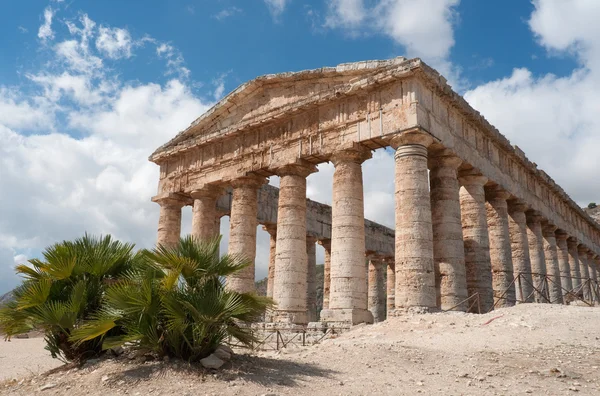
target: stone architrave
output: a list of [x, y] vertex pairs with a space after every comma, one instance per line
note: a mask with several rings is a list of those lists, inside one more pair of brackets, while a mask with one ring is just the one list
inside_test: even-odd
[[494, 304], [494, 296], [492, 282], [492, 272], [490, 256], [490, 250], [484, 187], [488, 179], [470, 170], [459, 173], [459, 181], [461, 185], [460, 193], [461, 213], [467, 280], [467, 288], [470, 296], [478, 296], [479, 303], [472, 304], [471, 312], [486, 313], [492, 309]]
[[267, 297], [273, 298], [273, 294], [275, 269], [276, 246], [277, 228], [276, 224], [263, 225], [263, 229], [268, 232], [270, 237], [269, 260], [268, 268], [267, 285]]
[[396, 272], [395, 301], [395, 310], [399, 314], [407, 310], [419, 313], [437, 310], [434, 263], [433, 258], [433, 237], [431, 207], [428, 172], [428, 148], [435, 140], [428, 134], [420, 132], [405, 132], [391, 139], [391, 145], [395, 150], [395, 268]]
[[509, 224], [509, 228], [513, 266], [513, 270], [515, 278], [515, 290], [518, 303], [528, 303], [534, 301], [533, 282], [531, 271], [530, 251], [529, 247], [527, 231], [526, 216], [525, 211], [529, 208], [521, 201], [513, 199], [508, 201]]
[[323, 299], [323, 305], [322, 309], [329, 309], [330, 284], [331, 257], [331, 239], [322, 239], [317, 242], [324, 248], [324, 260]]
[[331, 158], [335, 168], [333, 178], [332, 221], [330, 286], [329, 308], [321, 312], [321, 320], [328, 322], [343, 322], [355, 324], [362, 323], [372, 323], [373, 319], [372, 315], [367, 308], [367, 283], [365, 267], [365, 242], [362, 163], [372, 156], [370, 150], [357, 146], [356, 148], [339, 151], [333, 154]]
[[369, 260], [368, 277], [368, 307], [373, 316], [374, 323], [384, 321], [386, 317], [386, 298], [384, 264], [381, 260], [375, 259]]
[[432, 221], [434, 262], [436, 286], [437, 305], [443, 310], [467, 311], [467, 300], [468, 295], [467, 290], [464, 249], [459, 191], [460, 187], [457, 174], [458, 167], [463, 163], [461, 159], [449, 153], [443, 152], [442, 153], [429, 158], [431, 207]]
[[308, 322], [315, 322], [317, 319], [317, 305], [316, 270], [316, 243], [317, 239], [315, 237], [307, 235], [306, 240], [307, 262], [307, 293], [306, 300], [308, 315]]
[[219, 197], [224, 194], [224, 189], [219, 186], [208, 185], [192, 191], [190, 194], [193, 200], [192, 219], [192, 229], [191, 233], [193, 237], [200, 241], [207, 241], [212, 240], [218, 236], [220, 231], [215, 220], [218, 214], [216, 204]]
[[509, 228], [509, 221], [507, 200], [511, 195], [497, 186], [486, 188], [486, 204], [490, 249], [490, 256], [492, 272], [492, 280], [494, 295], [494, 301], [495, 307], [506, 307], [515, 305], [516, 301], [516, 297], [510, 235]]
[[577, 239], [573, 237], [569, 237], [567, 240], [567, 243], [569, 255], [569, 264], [571, 272], [572, 287], [571, 291], [576, 295], [580, 295], [582, 284], [582, 275], [580, 271], [580, 264], [579, 260], [578, 247], [579, 243]]
[[566, 297], [565, 294], [573, 289], [572, 280], [571, 270], [569, 262], [568, 238], [568, 234], [562, 230], [557, 230], [555, 234], [556, 236], [559, 268], [561, 285], [562, 289], [563, 297]]
[[560, 273], [556, 238], [555, 234], [557, 227], [545, 221], [542, 229], [544, 241], [544, 252], [547, 275], [548, 295], [551, 303], [558, 304], [563, 304], [563, 296], [561, 286]]
[[188, 204], [188, 200], [176, 193], [170, 193], [154, 197], [151, 201], [158, 203], [160, 207], [157, 244], [159, 246], [171, 247], [176, 245], [179, 243], [181, 231], [181, 211], [182, 207]]
[[533, 283], [536, 289], [534, 293], [536, 302], [541, 303], [549, 303], [546, 278], [546, 268], [544, 250], [544, 244], [542, 232], [542, 216], [537, 212], [532, 210], [526, 211], [527, 219], [527, 233], [529, 245]]
[[305, 163], [300, 163], [279, 168], [277, 172], [280, 177], [280, 188], [278, 206], [278, 213], [274, 286], [274, 298], [277, 304], [274, 321], [301, 324], [308, 323], [309, 319], [307, 303], [308, 283], [308, 270], [306, 220], [306, 177], [317, 170], [315, 166]]
[[395, 309], [395, 270], [394, 259], [387, 258], [385, 262], [387, 266], [386, 292], [387, 300], [387, 304], [386, 317], [388, 317], [392, 314]]
[[241, 293], [248, 293], [255, 292], [255, 266], [257, 221], [257, 195], [259, 187], [267, 182], [265, 178], [254, 176], [247, 176], [236, 179], [232, 183], [233, 190], [232, 197], [230, 220], [230, 230], [228, 252], [231, 255], [246, 258], [251, 264], [234, 274], [229, 276], [226, 281], [226, 287], [231, 290]]

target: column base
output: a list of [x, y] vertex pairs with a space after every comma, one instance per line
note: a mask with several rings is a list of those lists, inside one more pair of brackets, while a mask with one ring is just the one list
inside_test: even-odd
[[389, 313], [389, 316], [394, 317], [403, 316], [407, 314], [424, 314], [440, 312], [442, 310], [436, 307], [414, 306], [410, 307], [396, 308]]
[[372, 324], [374, 320], [372, 314], [369, 310], [361, 309], [325, 309], [321, 311], [320, 318], [321, 322], [345, 322], [354, 325], [362, 323]]
[[270, 322], [280, 323], [303, 324], [309, 324], [308, 311], [293, 311], [275, 310], [272, 314], [270, 318]]

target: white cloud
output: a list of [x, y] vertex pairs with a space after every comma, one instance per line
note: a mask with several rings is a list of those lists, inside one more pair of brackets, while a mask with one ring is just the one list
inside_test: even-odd
[[287, 4], [288, 4], [289, 0], [264, 0], [273, 18], [277, 20], [281, 14], [282, 14], [285, 9]]
[[224, 9], [212, 16], [214, 18], [220, 21], [222, 20], [230, 17], [243, 12], [243, 10], [237, 7], [233, 6]]
[[101, 26], [99, 29], [99, 33], [96, 42], [96, 47], [109, 58], [114, 59], [127, 58], [131, 57], [132, 41], [131, 36], [128, 30], [119, 28], [112, 28]]
[[367, 12], [363, 0], [331, 0], [329, 3], [329, 13], [326, 19], [325, 26], [333, 28], [339, 27], [346, 28], [346, 29], [359, 27], [362, 22], [367, 18]]
[[600, 151], [600, 120], [597, 115], [600, 103], [596, 87], [600, 86], [600, 45], [597, 40], [599, 29], [595, 21], [600, 19], [600, 6], [598, 2], [578, 0], [563, 1], [539, 0], [534, 2], [535, 9], [530, 17], [529, 25], [539, 41], [549, 52], [550, 57], [559, 53], [574, 54], [582, 64], [568, 75], [559, 77], [551, 74], [537, 76], [525, 68], [515, 68], [510, 76], [484, 84], [466, 93], [465, 98], [515, 144], [522, 148], [530, 159], [535, 162], [552, 177], [581, 205], [600, 198], [600, 185], [589, 181], [597, 179], [600, 163], [598, 155]]
[[38, 38], [45, 42], [46, 40], [54, 38], [54, 33], [51, 26], [53, 17], [54, 16], [54, 12], [51, 7], [47, 7], [44, 11], [44, 23], [40, 27], [38, 31]]

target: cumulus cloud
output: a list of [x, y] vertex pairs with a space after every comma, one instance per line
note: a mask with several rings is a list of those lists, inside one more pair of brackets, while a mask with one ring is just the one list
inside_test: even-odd
[[277, 19], [282, 14], [285, 9], [287, 4], [288, 4], [289, 0], [264, 0], [270, 12], [274, 19]]
[[580, 66], [565, 76], [545, 75], [537, 76], [525, 68], [515, 68], [510, 76], [484, 84], [466, 93], [465, 98], [515, 144], [521, 147], [531, 160], [535, 162], [560, 184], [579, 203], [583, 205], [600, 198], [600, 184], [589, 182], [596, 179], [600, 165], [599, 157], [600, 147], [600, 120], [597, 115], [600, 104], [596, 88], [600, 85], [600, 46], [597, 39], [600, 29], [596, 22], [600, 17], [600, 3], [578, 0], [565, 1], [537, 0], [533, 3], [535, 8], [529, 20], [529, 26], [539, 42], [548, 50], [549, 56], [562, 55], [573, 55], [580, 61]]
[[119, 28], [112, 28], [101, 26], [99, 29], [99, 33], [96, 42], [96, 47], [108, 57], [114, 59], [127, 58], [131, 57], [132, 39], [128, 30]]
[[54, 12], [51, 7], [47, 7], [44, 11], [44, 23], [40, 27], [38, 31], [38, 38], [45, 42], [46, 40], [50, 39], [50, 40], [54, 38], [54, 33], [52, 29], [52, 21], [54, 14]]

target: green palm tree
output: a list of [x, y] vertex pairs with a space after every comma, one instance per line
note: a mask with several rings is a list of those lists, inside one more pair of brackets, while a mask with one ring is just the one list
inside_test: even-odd
[[[54, 357], [69, 361], [81, 361], [96, 355], [102, 351], [102, 338], [92, 338], [82, 343], [76, 343], [71, 340], [71, 334], [83, 320], [90, 318], [98, 312], [101, 306], [104, 294], [109, 285], [133, 270], [143, 257], [133, 252], [134, 245], [122, 243], [107, 236], [97, 238], [86, 234], [84, 237], [71, 241], [65, 241], [49, 247], [43, 253], [43, 260], [35, 259], [29, 260], [29, 265], [22, 264], [16, 267], [16, 272], [24, 277], [24, 281], [14, 292], [14, 300], [0, 310], [0, 331], [8, 337], [34, 329], [42, 330], [45, 334], [46, 347]], [[114, 329], [115, 334], [120, 329]]]
[[[220, 237], [203, 243], [189, 236], [181, 239], [174, 247], [160, 246], [151, 251], [143, 251], [144, 260], [142, 265], [108, 288], [103, 309], [94, 318], [73, 332], [71, 340], [83, 343], [104, 336], [104, 349], [127, 343], [162, 356], [166, 355], [192, 361], [196, 361], [211, 354], [218, 346], [231, 336], [245, 344], [250, 344], [255, 340], [248, 325], [261, 319], [266, 309], [272, 307], [272, 300], [252, 294], [242, 294], [227, 289], [223, 281], [224, 277], [234, 274], [250, 264], [245, 257], [228, 255], [219, 257]], [[110, 336], [110, 331], [117, 328], [122, 329], [122, 335]]]

